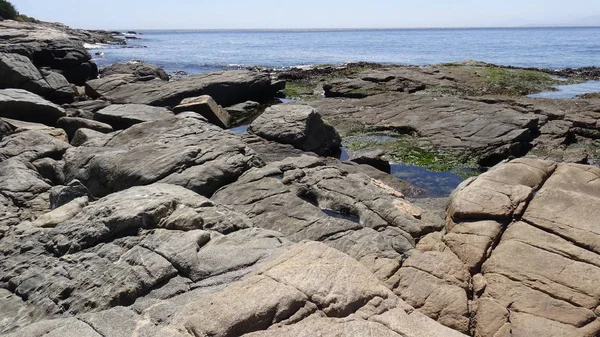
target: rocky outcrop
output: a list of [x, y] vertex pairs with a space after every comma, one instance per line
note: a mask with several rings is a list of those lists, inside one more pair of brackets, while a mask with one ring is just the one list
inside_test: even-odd
[[531, 113], [524, 113], [508, 107], [450, 97], [437, 97], [399, 93], [387, 93], [360, 99], [326, 99], [309, 103], [320, 111], [327, 120], [358, 122], [371, 129], [392, 131], [401, 134], [413, 135], [420, 141], [424, 141], [438, 148], [455, 151], [478, 157], [481, 164], [485, 166], [495, 164], [502, 160], [511, 156], [522, 156], [533, 147], [531, 143], [538, 131], [541, 116]]
[[600, 204], [600, 169], [590, 166], [571, 164], [562, 164], [532, 159], [518, 159], [497, 167], [477, 178], [468, 180], [454, 192], [448, 210], [446, 230], [424, 238], [395, 275], [395, 292], [421, 312], [452, 328], [471, 333], [475, 336], [529, 336], [541, 334], [548, 336], [593, 336], [600, 332], [597, 308], [600, 297], [594, 280], [600, 279], [598, 239], [595, 233], [599, 224], [597, 211]]
[[229, 127], [230, 123], [230, 117], [227, 111], [215, 102], [210, 96], [205, 95], [203, 96], [186, 98], [178, 105], [173, 108], [173, 112], [177, 114], [188, 111], [196, 113], [207, 119], [211, 123], [225, 129]]
[[85, 48], [82, 43], [98, 42], [103, 41], [109, 37], [105, 34], [100, 34], [71, 29], [62, 25], [43, 23], [39, 24], [10, 21], [1, 21], [0, 26], [0, 52], [20, 54], [30, 59], [37, 68], [48, 67], [62, 74], [70, 82], [82, 86], [86, 81], [98, 77], [98, 68]]
[[271, 81], [268, 74], [258, 72], [242, 70], [238, 71], [224, 71], [186, 77], [167, 82], [160, 80], [155, 80], [143, 82], [138, 82], [134, 75], [112, 75], [96, 81], [88, 82], [86, 86], [86, 92], [93, 98], [102, 97], [115, 103], [122, 104], [146, 104], [156, 106], [164, 106], [173, 107], [179, 104], [183, 99], [205, 95], [211, 96], [219, 105], [228, 106], [249, 100], [264, 100], [272, 98], [274, 93], [270, 88]]
[[69, 82], [61, 74], [46, 70], [39, 71], [27, 57], [17, 54], [12, 54], [0, 53], [0, 89], [12, 88], [23, 89], [39, 95], [58, 103], [69, 103], [74, 101], [74, 92]]
[[184, 186], [200, 194], [209, 196], [222, 186], [236, 180], [244, 172], [254, 166], [261, 166], [262, 162], [239, 138], [209, 123], [201, 117], [186, 116], [182, 115], [151, 122], [137, 124], [120, 133], [105, 135], [92, 139], [76, 148], [69, 149], [64, 157], [66, 180], [78, 179], [89, 188], [94, 196], [103, 196], [133, 186], [160, 182]]
[[285, 144], [289, 144], [301, 150], [312, 152], [325, 156], [338, 152], [341, 143], [341, 139], [336, 130], [322, 119], [320, 114], [313, 108], [306, 105], [284, 104], [274, 106], [269, 108], [250, 125], [248, 131], [269, 140]]
[[172, 112], [165, 108], [156, 107], [140, 104], [126, 104], [122, 105], [114, 104], [95, 112], [93, 115], [94, 120], [107, 124], [118, 130], [126, 129], [136, 124], [168, 118], [174, 116]]
[[0, 116], [23, 121], [37, 122], [49, 125], [54, 125], [59, 118], [66, 116], [65, 110], [59, 106], [45, 100], [41, 97], [28, 91], [20, 89], [5, 89], [0, 91]]
[[117, 74], [130, 74], [135, 76], [139, 80], [145, 80], [160, 79], [164, 81], [169, 81], [169, 75], [161, 68], [157, 66], [144, 62], [125, 62], [123, 63], [116, 63], [104, 68], [100, 72], [101, 76], [104, 77]]
[[294, 241], [310, 240], [323, 242], [346, 253], [362, 262], [380, 278], [385, 281], [401, 264], [403, 254], [413, 248], [417, 238], [439, 228], [440, 222], [423, 216], [423, 211], [407, 202], [401, 193], [379, 181], [364, 174], [351, 174], [339, 167], [327, 164], [317, 157], [303, 156], [272, 163], [263, 168], [250, 170], [232, 184], [220, 189], [213, 197], [214, 201], [228, 205], [246, 214], [257, 226], [281, 232]]

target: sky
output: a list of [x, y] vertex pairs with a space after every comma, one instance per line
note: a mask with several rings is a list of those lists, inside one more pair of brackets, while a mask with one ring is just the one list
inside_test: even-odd
[[547, 25], [571, 25], [595, 23], [600, 24], [600, 0], [402, 0], [304, 0], [296, 1], [274, 0], [53, 0], [10, 0], [20, 12], [44, 21], [61, 22], [76, 28], [99, 29], [266, 29], [303, 28], [415, 28], [438, 27], [485, 27]]

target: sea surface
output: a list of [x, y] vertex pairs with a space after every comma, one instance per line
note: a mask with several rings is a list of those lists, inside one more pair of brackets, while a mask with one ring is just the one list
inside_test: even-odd
[[280, 68], [303, 65], [332, 64], [361, 61], [411, 65], [422, 65], [469, 60], [475, 60], [504, 65], [557, 68], [592, 66], [600, 66], [600, 28], [498, 28], [494, 29], [407, 29], [385, 30], [289, 30], [283, 31], [263, 30], [209, 31], [141, 31], [140, 40], [128, 40], [127, 48], [117, 46], [95, 45], [91, 51], [98, 64], [102, 67], [119, 61], [142, 60], [164, 67], [168, 72], [184, 71], [190, 75], [223, 69], [232, 69], [253, 66]]

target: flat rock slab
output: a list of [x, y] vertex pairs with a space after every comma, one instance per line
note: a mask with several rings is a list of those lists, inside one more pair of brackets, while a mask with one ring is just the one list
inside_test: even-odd
[[175, 114], [165, 108], [156, 107], [140, 104], [127, 104], [121, 105], [115, 104], [102, 109], [94, 113], [94, 120], [107, 124], [118, 130], [129, 128], [133, 125], [140, 123], [158, 120], [171, 117]]
[[[270, 88], [271, 81], [268, 74], [250, 71], [224, 71], [186, 77], [168, 82], [157, 80], [145, 82], [128, 83], [132, 79], [114, 78], [111, 85], [95, 85], [95, 93], [99, 96], [119, 104], [144, 104], [156, 106], [175, 107], [185, 98], [209, 95], [219, 104], [223, 106], [229, 106], [249, 100], [257, 100], [261, 101], [272, 97], [273, 93]], [[133, 76], [131, 75], [112, 75], [116, 76]]]
[[313, 108], [307, 105], [293, 104], [282, 104], [270, 107], [251, 124], [248, 131], [265, 139], [285, 144], [289, 144], [301, 150], [312, 152], [325, 156], [338, 152], [341, 142], [341, 138], [335, 129], [326, 122], [322, 120], [321, 115]]
[[0, 117], [5, 117], [25, 121], [40, 123], [50, 125], [54, 125], [59, 118], [66, 116], [65, 110], [59, 106], [46, 100], [39, 96], [26, 90], [18, 89], [4, 89], [0, 91]]
[[89, 188], [94, 196], [101, 196], [133, 186], [162, 182], [184, 186], [209, 197], [215, 191], [224, 185], [236, 180], [240, 175], [251, 167], [263, 165], [261, 160], [238, 137], [211, 124], [202, 118], [178, 116], [145, 123], [137, 124], [122, 132], [100, 137], [97, 142], [89, 142], [68, 151], [64, 156], [65, 166], [65, 176], [67, 180], [78, 179]]

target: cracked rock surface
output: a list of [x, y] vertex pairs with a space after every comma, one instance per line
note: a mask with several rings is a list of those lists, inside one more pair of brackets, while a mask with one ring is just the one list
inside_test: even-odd
[[466, 181], [451, 196], [446, 227], [442, 232], [432, 234], [422, 240], [394, 276], [394, 292], [419, 311], [445, 325], [475, 336], [596, 336], [600, 331], [599, 311], [600, 295], [596, 282], [600, 279], [600, 255], [598, 232], [600, 225], [600, 168], [585, 165], [557, 163], [535, 159], [522, 158], [498, 166], [477, 178]]

